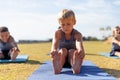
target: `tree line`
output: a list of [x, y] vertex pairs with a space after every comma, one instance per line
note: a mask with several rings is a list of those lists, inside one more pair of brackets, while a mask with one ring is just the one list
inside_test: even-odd
[[[105, 27], [100, 27], [99, 30], [101, 33], [103, 39], [101, 39], [102, 40], [106, 40], [110, 35], [111, 37], [111, 27], [109, 26]], [[19, 40], [18, 43], [35, 43], [48, 42], [52, 42], [52, 38], [51, 38], [47, 40]], [[87, 36], [83, 36], [83, 41], [100, 41], [101, 40], [97, 38], [98, 37], [89, 36], [85, 37]]]

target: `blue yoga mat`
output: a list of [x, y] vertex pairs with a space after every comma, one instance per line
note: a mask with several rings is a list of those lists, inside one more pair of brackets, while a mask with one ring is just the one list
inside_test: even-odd
[[92, 62], [88, 60], [84, 60], [81, 68], [81, 73], [79, 74], [73, 74], [71, 69], [69, 68], [63, 68], [60, 74], [55, 75], [53, 72], [52, 63], [51, 61], [48, 61], [43, 64], [34, 72], [28, 77], [28, 80], [117, 80], [116, 78], [110, 75], [102, 70], [96, 66]]
[[110, 56], [110, 53], [104, 52], [99, 52], [101, 53], [97, 53], [99, 54], [106, 57], [111, 58], [120, 58], [120, 57], [116, 56]]
[[18, 63], [22, 62], [26, 62], [28, 58], [28, 55], [24, 54], [21, 54], [20, 56], [19, 54], [15, 60], [0, 60], [0, 63], [9, 63], [11, 62], [16, 63], [14, 62]]

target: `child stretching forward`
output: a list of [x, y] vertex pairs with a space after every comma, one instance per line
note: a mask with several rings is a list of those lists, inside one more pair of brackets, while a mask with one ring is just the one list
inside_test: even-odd
[[113, 30], [113, 34], [112, 45], [112, 49], [110, 53], [110, 56], [119, 56], [120, 58], [120, 27], [118, 26], [116, 26]]
[[16, 59], [16, 58], [18, 54], [19, 50], [16, 43], [15, 42], [13, 38], [10, 34], [8, 28], [4, 26], [3, 26], [1, 27], [0, 28], [0, 59], [9, 59], [13, 60]]
[[76, 23], [75, 15], [73, 11], [72, 10], [64, 9], [59, 13], [58, 17], [58, 21], [60, 25], [59, 29], [55, 31], [55, 32], [52, 43], [51, 56], [53, 64], [54, 72], [55, 74], [59, 74], [61, 71], [63, 66], [64, 67], [71, 67], [73, 72], [73, 74], [79, 74], [80, 72], [81, 65], [83, 61], [83, 59], [85, 55], [85, 54], [82, 41], [82, 34], [73, 28]]

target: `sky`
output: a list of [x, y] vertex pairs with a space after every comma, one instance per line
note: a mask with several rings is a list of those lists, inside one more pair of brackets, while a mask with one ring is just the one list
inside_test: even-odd
[[102, 27], [106, 27], [109, 26], [112, 28], [113, 28], [118, 25], [120, 25], [120, 0], [0, 0], [0, 26], [6, 26], [9, 28], [10, 34], [14, 37], [16, 41], [21, 40], [44, 40], [52, 38], [54, 33], [57, 29], [59, 25], [57, 20], [57, 16], [59, 12], [63, 9], [69, 9], [73, 10], [76, 16], [76, 21], [77, 19], [76, 25], [74, 25], [74, 28], [81, 32], [83, 36], [91, 36], [99, 38], [102, 38], [103, 34], [99, 29]]

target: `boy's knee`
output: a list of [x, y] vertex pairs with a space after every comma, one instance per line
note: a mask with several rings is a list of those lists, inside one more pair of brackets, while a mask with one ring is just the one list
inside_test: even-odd
[[74, 51], [74, 55], [77, 56], [79, 55], [78, 51]]
[[70, 49], [69, 52], [71, 53], [72, 51], [72, 53], [76, 50], [74, 49]]
[[81, 52], [75, 51], [74, 54], [76, 57], [80, 57], [81, 59], [85, 57], [85, 53], [83, 52]]
[[65, 48], [63, 48], [62, 47], [61, 52], [66, 53], [67, 53], [67, 49]]
[[67, 56], [68, 52], [66, 48], [61, 48], [60, 52], [61, 54], [62, 55]]
[[4, 56], [1, 52], [0, 54], [0, 58], [4, 58]]

